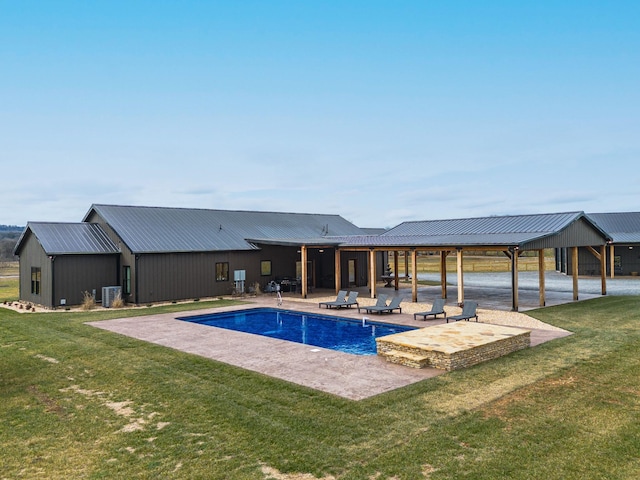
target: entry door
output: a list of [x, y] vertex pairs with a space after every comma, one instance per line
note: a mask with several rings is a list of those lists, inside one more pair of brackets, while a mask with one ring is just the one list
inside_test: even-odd
[[349, 259], [348, 262], [348, 285], [351, 286], [358, 286], [356, 285], [357, 273], [357, 261], [354, 259]]

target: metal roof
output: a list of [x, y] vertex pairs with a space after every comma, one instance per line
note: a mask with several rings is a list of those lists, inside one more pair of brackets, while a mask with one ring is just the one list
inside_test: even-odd
[[15, 252], [19, 251], [28, 231], [32, 232], [36, 237], [47, 255], [76, 254], [113, 254], [121, 252], [117, 247], [108, 237], [100, 225], [85, 223], [59, 223], [31, 222], [27, 224], [15, 248]]
[[583, 219], [601, 235], [603, 239], [607, 239], [607, 234], [585, 216], [584, 212], [568, 212], [563, 213], [508, 216], [499, 216], [457, 219], [420, 221], [405, 222], [378, 236], [366, 236], [343, 238], [341, 246], [348, 247], [409, 247], [484, 246], [488, 247], [499, 246], [517, 246], [523, 249], [537, 241], [557, 235], [575, 222]]
[[531, 235], [524, 233], [511, 233], [513, 234], [443, 235], [399, 235], [359, 236], [343, 237], [339, 239], [341, 247], [421, 247], [482, 246], [517, 246], [532, 240]]
[[159, 207], [105, 205], [93, 205], [83, 220], [87, 220], [93, 210], [108, 224], [134, 253], [175, 252], [254, 250], [258, 248], [253, 242], [257, 243], [261, 238], [265, 242], [276, 239], [289, 242], [299, 239], [316, 239], [331, 235], [357, 235], [363, 233], [359, 228], [338, 215], [217, 210]]
[[617, 213], [591, 213], [587, 214], [598, 226], [610, 235], [614, 243], [619, 244], [640, 243], [640, 212], [619, 212]]

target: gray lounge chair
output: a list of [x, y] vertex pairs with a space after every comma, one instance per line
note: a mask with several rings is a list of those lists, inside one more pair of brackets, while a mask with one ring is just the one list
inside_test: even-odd
[[[384, 294], [378, 294], [377, 300], [374, 306], [375, 307], [382, 307], [387, 305], [387, 303], [388, 295]], [[358, 312], [360, 312], [360, 307], [358, 307]], [[361, 307], [364, 308], [366, 307]]]
[[359, 305], [357, 301], [358, 293], [357, 291], [351, 291], [343, 304], [338, 305], [338, 308], [342, 308], [345, 307], [349, 308], [354, 305], [359, 309]]
[[417, 316], [422, 316], [425, 322], [428, 316], [433, 316], [435, 320], [440, 313], [446, 318], [446, 313], [443, 308], [446, 300], [442, 298], [438, 298], [434, 300], [431, 310], [427, 311], [420, 312], [414, 313], [414, 320], [417, 320]]
[[403, 313], [400, 305], [402, 301], [402, 297], [393, 297], [390, 303], [386, 305], [379, 307], [374, 306], [364, 307], [368, 314], [369, 313], [375, 312], [380, 314], [385, 313], [393, 313], [394, 310], [399, 310], [399, 313]]
[[336, 300], [332, 301], [323, 302], [319, 302], [319, 307], [320, 309], [322, 305], [325, 305], [327, 309], [328, 308], [344, 304], [345, 301], [347, 296], [347, 291], [345, 290], [340, 290], [337, 295]]
[[477, 302], [469, 301], [465, 301], [463, 305], [463, 309], [461, 313], [462, 314], [451, 316], [446, 317], [447, 324], [451, 320], [457, 321], [464, 320], [468, 321], [472, 318], [475, 318], [476, 322], [478, 321], [478, 316], [476, 312], [477, 308]]

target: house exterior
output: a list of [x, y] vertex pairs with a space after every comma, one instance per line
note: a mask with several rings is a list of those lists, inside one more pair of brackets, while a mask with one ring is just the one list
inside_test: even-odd
[[[361, 229], [337, 215], [106, 205], [93, 205], [80, 223], [28, 223], [14, 251], [20, 258], [20, 299], [53, 308], [81, 303], [85, 292], [91, 292], [100, 303], [103, 287], [120, 286], [123, 298], [127, 303], [142, 304], [230, 295], [277, 282], [282, 290], [298, 292], [304, 297], [315, 288], [348, 288], [368, 286], [372, 298], [376, 296], [376, 282], [384, 278], [398, 290], [398, 251], [405, 251], [411, 258], [412, 301], [417, 301], [417, 251], [440, 253], [442, 297], [447, 297], [446, 256], [455, 253], [457, 260], [458, 304], [464, 303], [463, 260], [465, 252], [482, 250], [502, 252], [512, 260], [513, 309], [518, 310], [518, 257], [525, 251], [537, 251], [540, 259], [540, 305], [544, 305], [544, 270], [543, 251], [550, 248], [570, 253], [572, 264], [585, 270], [595, 261], [601, 273], [605, 268], [606, 247], [613, 240], [595, 220], [581, 212], [405, 222], [389, 230]], [[578, 267], [568, 269], [574, 277], [574, 299], [578, 299]], [[390, 251], [393, 256], [393, 280], [387, 269]], [[606, 294], [605, 276], [602, 272], [602, 293]], [[582, 260], [580, 252], [587, 252]]]
[[52, 223], [30, 222], [25, 228], [14, 251], [20, 260], [20, 299], [29, 302], [49, 307], [80, 304], [83, 300], [84, 292], [101, 295], [101, 286], [118, 285], [118, 278], [120, 251], [99, 225], [84, 223]]
[[[620, 212], [616, 213], [591, 213], [587, 216], [611, 237], [606, 265], [606, 275], [613, 277], [617, 275], [625, 276], [636, 275], [640, 272], [640, 212]], [[578, 270], [581, 275], [601, 275], [600, 263], [594, 261], [593, 257], [586, 248], [579, 249]], [[572, 267], [572, 260], [565, 250], [556, 250], [557, 269], [564, 272], [570, 271]]]
[[[466, 251], [490, 251], [503, 252], [511, 261], [513, 310], [518, 310], [518, 258], [525, 251], [538, 252], [539, 262], [540, 306], [545, 304], [544, 289], [544, 250], [554, 248], [567, 250], [576, 259], [579, 248], [584, 247], [598, 262], [603, 262], [606, 246], [610, 240], [609, 236], [583, 212], [566, 212], [542, 214], [498, 216], [405, 222], [377, 236], [345, 238], [340, 246], [340, 250], [363, 249], [393, 251], [394, 262], [397, 266], [397, 251], [407, 251], [411, 257], [412, 300], [417, 302], [417, 269], [416, 256], [418, 252], [438, 252], [440, 256], [440, 266], [442, 297], [447, 299], [446, 256], [455, 253], [457, 260], [458, 304], [464, 304], [463, 259]], [[574, 300], [578, 299], [577, 271], [571, 270], [574, 280]], [[602, 275], [602, 293], [606, 295], [606, 280]], [[397, 290], [398, 280], [396, 275], [395, 285]]]
[[[73, 224], [49, 223], [29, 223], [17, 244], [15, 252], [20, 258], [20, 299], [53, 308], [81, 303], [85, 291], [95, 294], [96, 301], [101, 302], [102, 286], [121, 286], [123, 299], [129, 303], [140, 304], [228, 295], [237, 290], [247, 291], [257, 284], [262, 288], [272, 280], [280, 283], [284, 289], [298, 290], [302, 271], [300, 246], [305, 245], [305, 271], [309, 288], [333, 288], [335, 281], [334, 241], [329, 238], [333, 235], [347, 236], [363, 234], [358, 227], [337, 215], [106, 205], [92, 205], [82, 222]], [[345, 252], [341, 257], [345, 284], [367, 285], [367, 255], [361, 252]], [[351, 280], [347, 275], [350, 262], [357, 264], [359, 269]]]

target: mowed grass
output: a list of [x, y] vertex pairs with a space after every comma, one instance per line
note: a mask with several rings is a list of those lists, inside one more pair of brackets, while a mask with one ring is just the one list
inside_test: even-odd
[[19, 267], [18, 262], [0, 262], [0, 302], [12, 300], [17, 300], [19, 297], [19, 279], [18, 281]]
[[359, 402], [344, 399], [206, 359], [86, 326], [86, 321], [213, 306], [216, 302], [115, 311], [20, 314], [0, 308], [0, 478], [67, 478], [348, 479], [498, 479], [640, 479], [640, 297], [607, 297], [594, 300], [532, 311], [531, 316], [573, 331], [574, 335], [465, 370], [450, 373]]

